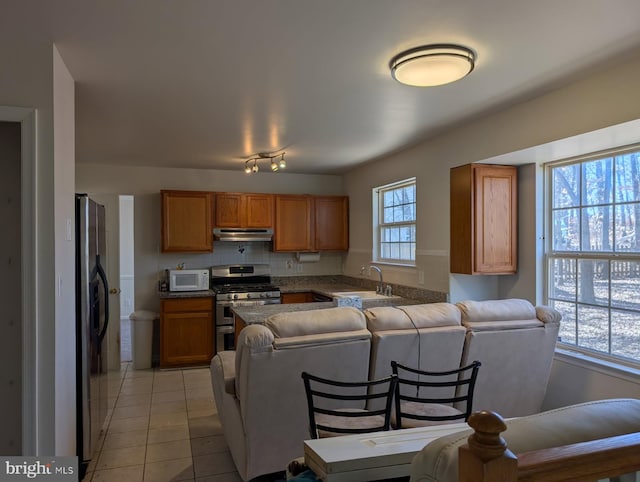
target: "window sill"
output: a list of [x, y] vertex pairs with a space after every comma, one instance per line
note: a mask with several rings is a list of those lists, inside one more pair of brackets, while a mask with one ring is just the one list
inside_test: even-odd
[[556, 348], [555, 357], [557, 360], [594, 371], [610, 376], [634, 383], [640, 383], [640, 365], [634, 366], [627, 365], [604, 359], [580, 352], [570, 350], [561, 348]]

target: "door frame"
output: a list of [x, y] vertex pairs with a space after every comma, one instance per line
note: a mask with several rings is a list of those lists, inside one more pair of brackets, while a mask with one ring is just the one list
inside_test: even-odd
[[22, 313], [22, 357], [21, 362], [22, 370], [22, 454], [29, 455], [36, 453], [38, 435], [37, 431], [38, 397], [49, 399], [50, 394], [39, 393], [37, 389], [37, 360], [36, 339], [38, 322], [36, 272], [37, 272], [35, 211], [36, 181], [36, 109], [10, 106], [0, 106], [0, 121], [18, 122], [21, 126], [21, 244], [23, 248], [21, 257], [22, 285], [21, 305]]

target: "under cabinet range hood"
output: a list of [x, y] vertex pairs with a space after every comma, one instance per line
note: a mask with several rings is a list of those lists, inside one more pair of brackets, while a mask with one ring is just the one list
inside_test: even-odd
[[215, 228], [213, 232], [215, 240], [222, 241], [251, 242], [252, 241], [265, 241], [267, 242], [272, 241], [273, 233], [273, 229], [269, 228]]

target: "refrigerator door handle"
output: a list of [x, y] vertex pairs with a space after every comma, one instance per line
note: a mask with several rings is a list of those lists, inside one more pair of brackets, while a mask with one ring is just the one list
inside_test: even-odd
[[107, 278], [106, 274], [100, 262], [100, 255], [96, 255], [96, 266], [97, 272], [101, 279], [102, 279], [104, 291], [104, 305], [105, 320], [104, 325], [98, 337], [98, 343], [101, 344], [104, 337], [105, 336], [109, 321], [109, 290]]

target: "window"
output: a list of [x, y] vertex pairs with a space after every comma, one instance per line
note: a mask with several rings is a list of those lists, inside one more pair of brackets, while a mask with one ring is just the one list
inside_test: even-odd
[[547, 297], [549, 304], [561, 312], [563, 317], [560, 330], [560, 341], [578, 348], [640, 362], [640, 234], [638, 230], [640, 219], [640, 150], [636, 150], [577, 161], [549, 164], [546, 171], [549, 176], [549, 220]]
[[373, 237], [377, 240], [377, 253], [375, 257], [377, 261], [399, 264], [415, 264], [416, 230], [416, 182], [415, 177], [407, 180], [384, 186], [374, 189], [374, 205], [377, 205], [377, 236]]

